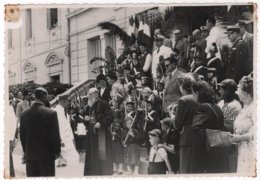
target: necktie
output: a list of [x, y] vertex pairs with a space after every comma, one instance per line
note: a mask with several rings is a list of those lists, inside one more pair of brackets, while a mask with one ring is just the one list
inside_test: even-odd
[[158, 54], [160, 50], [160, 48], [158, 48], [157, 53]]

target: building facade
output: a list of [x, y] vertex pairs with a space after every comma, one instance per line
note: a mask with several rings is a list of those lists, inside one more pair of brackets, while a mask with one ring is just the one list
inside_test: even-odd
[[172, 30], [176, 28], [182, 28], [185, 35], [189, 36], [193, 30], [205, 25], [206, 19], [211, 16], [218, 17], [217, 24], [224, 28], [229, 24], [233, 24], [240, 18], [239, 11], [244, 11], [248, 6], [235, 7], [221, 6], [200, 6], [186, 7], [176, 6], [172, 7], [173, 14], [166, 20], [167, 15], [166, 6], [162, 7], [147, 6], [109, 7], [89, 7], [79, 8], [79, 4], [74, 6], [55, 7], [52, 8], [43, 6], [42, 8], [30, 7], [23, 8], [22, 15], [23, 22], [21, 27], [18, 29], [7, 30], [6, 55], [8, 62], [8, 68], [9, 84], [14, 84], [26, 82], [33, 82], [42, 84], [53, 81], [59, 81], [63, 83], [76, 84], [96, 77], [95, 70], [97, 64], [90, 64], [90, 60], [94, 57], [105, 57], [107, 46], [111, 47], [117, 56], [121, 53], [124, 47], [122, 42], [107, 30], [103, 30], [97, 25], [102, 22], [110, 22], [115, 24], [127, 32], [129, 25], [129, 17], [134, 16], [145, 17], [149, 23], [153, 22], [163, 16], [164, 20], [164, 24], [168, 38], [173, 40]]
[[9, 84], [15, 84], [27, 82], [33, 82], [39, 84], [44, 84], [48, 82], [57, 81], [64, 83], [69, 83], [68, 66], [68, 60], [66, 51], [67, 47], [67, 22], [65, 16], [67, 13], [68, 9], [54, 8], [42, 8], [22, 6], [21, 12], [22, 24], [19, 29], [8, 29], [7, 32], [8, 36], [6, 44], [6, 59], [8, 63], [8, 70]]

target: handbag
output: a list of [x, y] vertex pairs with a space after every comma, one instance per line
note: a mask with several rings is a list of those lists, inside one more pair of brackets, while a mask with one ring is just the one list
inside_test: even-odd
[[[206, 129], [205, 131], [206, 135], [206, 147], [208, 151], [216, 149], [221, 149], [230, 148], [232, 144], [229, 138], [229, 136], [231, 133], [227, 131], [219, 130], [210, 129]], [[208, 105], [210, 108], [214, 113], [217, 117], [219, 117], [218, 115], [212, 107], [211, 107], [209, 103]]]
[[207, 150], [221, 149], [230, 148], [232, 144], [231, 143], [229, 139], [229, 136], [230, 132], [219, 130], [207, 129], [205, 130], [206, 134], [206, 138]]

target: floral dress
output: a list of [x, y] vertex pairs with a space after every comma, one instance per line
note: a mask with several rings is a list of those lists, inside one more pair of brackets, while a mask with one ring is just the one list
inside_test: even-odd
[[237, 144], [238, 148], [238, 154], [237, 171], [240, 175], [244, 175], [251, 176], [255, 175], [256, 171], [255, 170], [256, 161], [255, 157], [256, 157], [254, 137], [255, 131], [255, 120], [254, 109], [255, 105], [252, 101], [252, 103], [244, 107], [237, 117], [234, 123], [234, 134], [240, 134], [238, 135], [248, 134], [251, 138], [252, 136], [251, 140], [247, 141], [241, 141], [241, 142]]

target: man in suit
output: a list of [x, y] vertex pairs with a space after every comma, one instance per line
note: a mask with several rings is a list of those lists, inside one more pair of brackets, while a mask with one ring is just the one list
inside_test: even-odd
[[46, 89], [40, 87], [35, 90], [35, 101], [33, 105], [29, 108], [24, 111], [21, 115], [20, 130], [20, 134], [22, 147], [25, 155], [26, 171], [28, 177], [54, 176], [55, 176], [55, 159], [60, 156], [61, 148], [61, 143], [57, 113], [53, 110], [49, 108], [45, 107], [44, 103], [46, 100], [48, 93]]
[[230, 50], [228, 60], [226, 74], [226, 78], [233, 79], [238, 83], [240, 79], [244, 76], [249, 74], [248, 69], [248, 64], [249, 64], [247, 60], [248, 56], [247, 46], [240, 36], [240, 30], [239, 26], [234, 25], [232, 26], [228, 26], [227, 29], [227, 33], [228, 37], [233, 45], [232, 46]]
[[157, 78], [157, 68], [161, 59], [162, 60], [169, 58], [172, 53], [173, 53], [171, 49], [172, 48], [167, 47], [163, 44], [164, 38], [162, 35], [158, 35], [156, 36], [155, 37], [155, 43], [157, 48], [155, 49], [153, 53], [152, 66], [152, 76], [155, 82]]
[[238, 22], [238, 24], [240, 28], [240, 34], [242, 38], [242, 40], [246, 43], [248, 51], [248, 74], [252, 72], [253, 70], [253, 34], [249, 33], [246, 28], [246, 22], [241, 20], [241, 21]]
[[109, 103], [109, 102], [111, 99], [110, 93], [111, 89], [110, 85], [107, 83], [107, 79], [105, 75], [101, 74], [99, 74], [96, 79], [96, 81], [99, 85], [99, 88], [98, 89], [100, 93], [100, 98], [105, 101]]
[[173, 33], [174, 35], [175, 41], [173, 49], [177, 49], [179, 52], [179, 54], [178, 67], [184, 69], [184, 70], [188, 70], [188, 49], [189, 43], [187, 39], [183, 36], [183, 32], [182, 29], [178, 28], [176, 29], [175, 29]]
[[15, 115], [16, 113], [17, 106], [21, 101], [21, 100], [17, 98], [16, 99], [13, 93], [9, 93], [9, 106], [10, 104], [13, 108]]
[[164, 112], [168, 113], [168, 106], [171, 104], [177, 104], [178, 101], [181, 96], [181, 94], [177, 80], [177, 78], [181, 73], [182, 75], [182, 71], [177, 68], [177, 66], [178, 60], [172, 56], [167, 60], [165, 61], [166, 71], [165, 87], [163, 102], [163, 108]]

